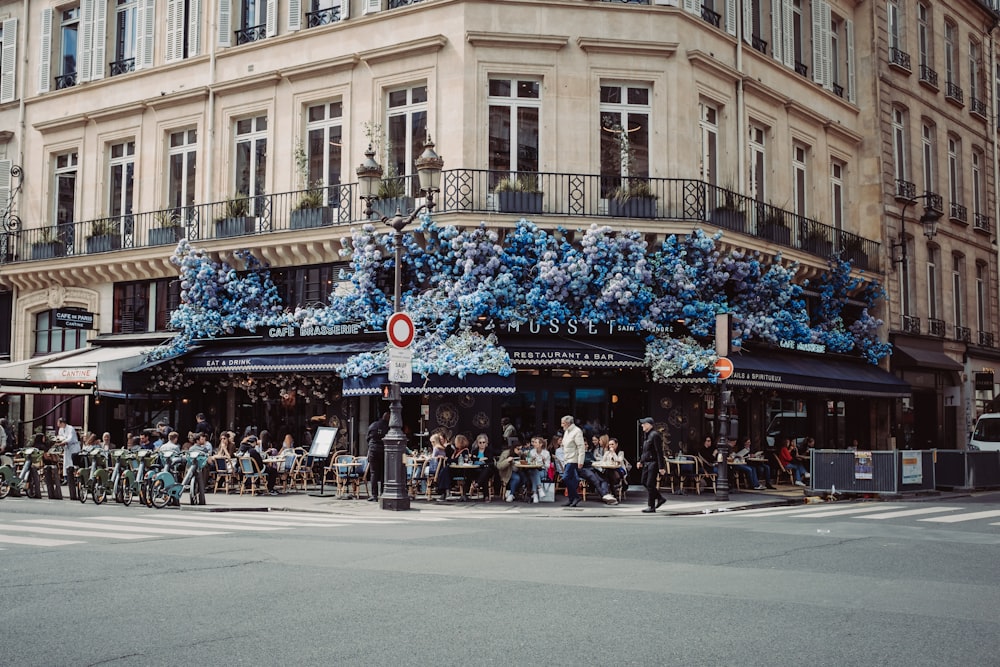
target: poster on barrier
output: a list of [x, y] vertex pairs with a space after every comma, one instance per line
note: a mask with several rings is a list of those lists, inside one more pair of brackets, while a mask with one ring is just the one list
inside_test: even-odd
[[855, 479], [873, 479], [873, 459], [871, 451], [855, 451]]
[[903, 452], [901, 456], [902, 462], [902, 484], [922, 484], [922, 475], [921, 454], [918, 452]]

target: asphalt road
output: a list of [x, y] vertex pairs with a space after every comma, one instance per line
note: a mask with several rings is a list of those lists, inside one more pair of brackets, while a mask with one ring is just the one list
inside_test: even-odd
[[693, 516], [641, 515], [632, 509], [588, 519], [570, 510], [550, 516], [528, 516], [501, 505], [390, 513], [366, 509], [340, 515], [279, 512], [213, 513], [14, 499], [0, 500], [0, 663], [22, 666], [99, 665], [634, 665], [1000, 665], [1000, 584], [996, 572], [1000, 525], [1000, 495], [944, 501], [782, 508]]

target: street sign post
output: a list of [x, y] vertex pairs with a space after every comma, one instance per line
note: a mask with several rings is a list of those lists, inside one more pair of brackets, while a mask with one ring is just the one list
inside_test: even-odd
[[726, 357], [720, 357], [715, 364], [715, 370], [719, 375], [719, 380], [725, 380], [731, 377], [734, 371], [734, 366], [732, 361]]
[[390, 316], [388, 320], [386, 329], [388, 339], [391, 345], [397, 348], [408, 348], [413, 341], [415, 334], [415, 329], [414, 324], [410, 316], [404, 312], [397, 312]]
[[397, 348], [389, 347], [389, 354], [388, 377], [389, 382], [404, 383], [410, 383], [412, 380], [412, 360], [413, 354], [411, 349], [407, 348]]

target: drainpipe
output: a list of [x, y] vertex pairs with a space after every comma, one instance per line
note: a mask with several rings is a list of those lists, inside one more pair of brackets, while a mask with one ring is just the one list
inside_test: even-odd
[[[209, 28], [209, 39], [210, 72], [208, 91], [206, 141], [203, 145], [205, 146], [206, 166], [203, 182], [202, 201], [216, 201], [213, 187], [215, 147], [216, 123], [216, 98], [214, 89], [217, 73], [217, 44], [218, 38], [217, 11], [214, 11], [208, 22]], [[206, 4], [206, 8], [212, 5]]]
[[746, 186], [747, 168], [746, 159], [747, 124], [745, 98], [743, 80], [743, 53], [744, 27], [743, 22], [744, 10], [744, 3], [750, 0], [742, 0], [739, 4], [739, 14], [737, 22], [736, 69], [740, 76], [737, 78], [735, 91], [736, 97], [738, 138], [736, 144], [737, 150], [738, 175], [736, 180], [738, 190], [741, 195], [746, 194]]

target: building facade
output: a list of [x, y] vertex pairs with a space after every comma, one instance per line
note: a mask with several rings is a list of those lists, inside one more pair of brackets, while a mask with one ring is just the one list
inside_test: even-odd
[[[0, 173], [20, 175], [0, 183], [0, 204], [10, 203], [0, 280], [10, 299], [10, 360], [2, 378], [11, 416], [44, 426], [62, 409], [97, 429], [135, 430], [164, 410], [178, 423], [208, 404], [219, 424], [282, 420], [299, 424], [335, 417], [355, 439], [380, 405], [332, 383], [327, 402], [273, 400], [264, 411], [248, 390], [255, 378], [220, 389], [184, 382], [130, 390], [119, 369], [165, 338], [181, 292], [170, 256], [179, 237], [224, 260], [242, 247], [270, 264], [289, 307], [324, 302], [338, 281], [343, 237], [364, 218], [353, 171], [371, 144], [387, 172], [385, 214], [414, 204], [414, 163], [429, 132], [446, 165], [435, 219], [444, 224], [507, 230], [524, 216], [547, 230], [588, 228], [594, 222], [641, 233], [652, 244], [697, 229], [724, 232], [720, 247], [781, 255], [815, 291], [834, 254], [888, 288], [878, 313], [902, 345], [914, 334], [913, 317], [954, 327], [961, 336], [921, 328], [915, 348], [934, 342], [938, 365], [892, 363], [914, 392], [890, 376], [872, 376], [862, 359], [778, 347], [736, 364], [741, 433], [763, 438], [777, 416], [801, 415], [822, 445], [889, 448], [910, 431], [933, 432], [936, 445], [955, 446], [966, 417], [948, 408], [974, 400], [968, 372], [988, 365], [997, 316], [995, 96], [990, 10], [970, 1], [966, 12], [932, 5], [933, 64], [954, 77], [933, 90], [915, 69], [908, 77], [897, 61], [918, 27], [915, 8], [812, 0], [689, 2], [317, 0], [313, 2], [174, 0], [0, 3], [3, 36]], [[652, 383], [633, 339], [607, 332], [506, 330], [495, 322], [518, 370], [513, 386], [487, 391], [415, 391], [406, 415], [414, 429], [494, 430], [503, 413], [527, 431], [548, 431], [565, 411], [630, 438], [639, 415], [653, 411], [676, 443], [698, 442], [713, 426], [715, 387], [704, 378]], [[947, 195], [949, 213], [930, 245], [900, 222], [913, 185]], [[290, 352], [263, 338], [256, 375], [319, 374], [314, 363], [284, 363]], [[654, 190], [651, 208], [614, 196], [638, 178]], [[930, 125], [934, 167], [917, 177], [923, 125]], [[88, 342], [110, 347], [72, 373], [67, 370]], [[65, 311], [94, 314], [93, 329], [65, 327]], [[311, 342], [326, 346], [331, 364], [342, 352], [337, 335]], [[950, 86], [969, 80], [968, 103], [958, 106]], [[907, 239], [908, 263], [898, 262], [898, 238]], [[201, 361], [179, 371], [207, 376]], [[921, 269], [933, 251], [937, 273]], [[927, 301], [930, 279], [941, 298]], [[912, 417], [935, 413], [933, 426]], [[595, 346], [610, 356], [595, 363]]]

